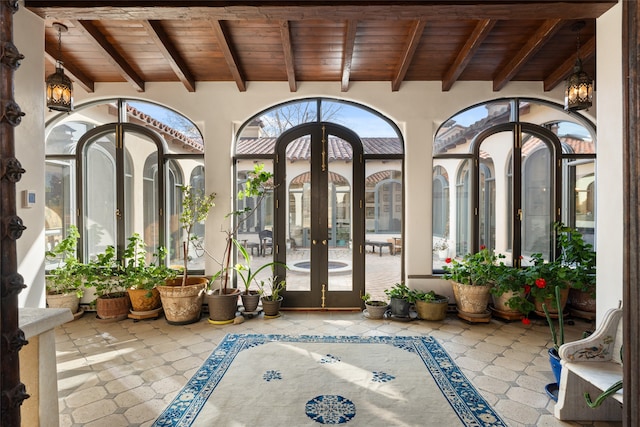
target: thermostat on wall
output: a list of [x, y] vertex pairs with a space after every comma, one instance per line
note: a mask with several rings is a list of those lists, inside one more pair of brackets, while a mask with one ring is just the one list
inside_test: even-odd
[[36, 195], [35, 191], [31, 190], [23, 190], [22, 192], [23, 200], [22, 207], [25, 208], [30, 208], [34, 206], [36, 202]]

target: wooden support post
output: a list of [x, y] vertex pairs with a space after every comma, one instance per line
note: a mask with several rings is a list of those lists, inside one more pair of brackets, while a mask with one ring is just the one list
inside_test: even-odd
[[15, 156], [14, 128], [19, 124], [24, 114], [14, 100], [14, 71], [18, 68], [23, 57], [13, 43], [13, 15], [18, 9], [18, 0], [1, 0], [0, 5], [0, 15], [2, 22], [0, 29], [0, 204], [0, 339], [1, 404], [0, 423], [3, 427], [19, 427], [21, 423], [20, 408], [23, 401], [29, 397], [20, 379], [19, 351], [27, 342], [23, 333], [19, 328], [18, 305], [18, 295], [25, 286], [22, 277], [17, 271], [16, 241], [25, 229], [20, 218], [16, 214], [16, 184], [21, 178], [24, 171]]

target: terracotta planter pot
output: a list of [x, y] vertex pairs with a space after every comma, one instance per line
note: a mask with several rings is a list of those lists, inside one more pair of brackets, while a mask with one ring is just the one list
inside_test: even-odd
[[140, 289], [129, 289], [128, 292], [131, 302], [132, 310], [138, 312], [143, 312], [155, 310], [161, 307], [161, 299], [160, 294], [156, 287], [150, 290]]
[[591, 293], [572, 288], [569, 292], [568, 303], [573, 309], [588, 313], [596, 313], [596, 298], [591, 296]]
[[[535, 313], [540, 316], [544, 317], [545, 313], [542, 307], [543, 302], [544, 303], [551, 317], [557, 317], [558, 313], [557, 305], [554, 298], [547, 298], [543, 300], [536, 299], [534, 302], [535, 306]], [[563, 312], [567, 302], [570, 288], [560, 289], [560, 306]]]
[[416, 311], [420, 319], [424, 320], [435, 321], [439, 321], [445, 319], [448, 308], [448, 297], [436, 295], [437, 299], [433, 301], [429, 301], [417, 300], [415, 304]]
[[452, 281], [452, 287], [458, 310], [464, 313], [475, 314], [481, 314], [486, 313], [489, 301], [491, 285], [475, 286], [467, 285]]
[[265, 316], [270, 316], [274, 317], [278, 315], [283, 297], [279, 297], [276, 301], [263, 298], [261, 299]]
[[46, 299], [48, 307], [53, 308], [69, 308], [72, 314], [78, 313], [79, 308], [79, 304], [80, 298], [74, 293], [70, 294], [47, 294]]
[[519, 310], [514, 309], [508, 306], [507, 303], [511, 298], [520, 294], [517, 292], [512, 291], [508, 291], [500, 295], [491, 295], [493, 306], [497, 311], [504, 313], [520, 313]]
[[101, 296], [97, 298], [96, 307], [97, 316], [103, 320], [121, 320], [127, 318], [131, 306], [128, 294], [124, 293], [122, 296], [112, 297]]
[[188, 277], [187, 284], [182, 286], [182, 278], [168, 280], [164, 286], [158, 286], [157, 288], [160, 294], [165, 317], [169, 324], [180, 325], [195, 323], [200, 320], [203, 300], [208, 279], [204, 277]]
[[240, 294], [240, 290], [233, 288], [228, 288], [227, 293], [223, 293], [218, 288], [211, 293], [207, 293], [205, 297], [209, 307], [209, 322], [216, 324], [225, 324], [233, 322], [238, 309], [238, 297]]

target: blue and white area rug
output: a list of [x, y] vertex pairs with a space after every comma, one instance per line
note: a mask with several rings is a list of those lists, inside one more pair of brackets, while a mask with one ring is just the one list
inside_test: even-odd
[[507, 426], [501, 418], [479, 394], [441, 346], [432, 337], [291, 336], [287, 335], [229, 334], [225, 338], [155, 422], [153, 426], [214, 426], [218, 427], [263, 426], [316, 426], [320, 424], [342, 424], [371, 427], [384, 426]]

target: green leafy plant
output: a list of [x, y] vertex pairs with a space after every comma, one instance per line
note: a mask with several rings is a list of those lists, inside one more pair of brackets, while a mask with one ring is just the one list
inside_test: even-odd
[[261, 298], [272, 301], [277, 301], [281, 296], [281, 292], [286, 289], [286, 280], [279, 280], [278, 276], [273, 276], [265, 280], [261, 280], [259, 283], [259, 293]]
[[[250, 257], [245, 248], [234, 237], [241, 225], [249, 219], [257, 210], [262, 203], [267, 194], [274, 189], [273, 182], [273, 174], [264, 169], [264, 164], [255, 164], [253, 171], [248, 176], [244, 189], [240, 190], [237, 196], [240, 199], [251, 197], [255, 197], [255, 202], [252, 207], [248, 206], [243, 209], [231, 212], [226, 217], [235, 216], [235, 226], [231, 229], [226, 231], [226, 244], [222, 259], [218, 263], [221, 267], [219, 271], [213, 275], [211, 282], [219, 278], [221, 279], [222, 292], [227, 293], [230, 270], [249, 272], [242, 280], [245, 281], [245, 287], [249, 284], [258, 272], [250, 273]], [[234, 247], [238, 248], [246, 263], [241, 267], [237, 266], [231, 268], [232, 251]], [[272, 267], [278, 263], [269, 263], [265, 265]]]
[[114, 298], [123, 296], [126, 291], [126, 287], [118, 273], [120, 269], [118, 260], [117, 260], [115, 247], [111, 245], [106, 247], [104, 252], [100, 253], [92, 260], [86, 264], [82, 271], [85, 275], [86, 280], [84, 284], [87, 288], [94, 288], [96, 296], [107, 298]]
[[365, 293], [365, 294], [361, 296], [361, 298], [366, 305], [377, 306], [385, 306], [389, 304], [384, 300], [380, 299], [374, 299], [369, 293]]
[[171, 279], [177, 276], [176, 271], [166, 266], [164, 262], [167, 254], [166, 248], [160, 246], [155, 253], [151, 255], [151, 261], [147, 263], [148, 254], [144, 242], [138, 233], [134, 233], [128, 240], [128, 244], [123, 253], [123, 259], [116, 273], [125, 288], [138, 289], [144, 289], [149, 291], [148, 296], [151, 296], [151, 291], [155, 286], [164, 284], [167, 279]]
[[401, 282], [395, 284], [390, 288], [384, 290], [384, 292], [389, 298], [404, 299], [411, 303], [415, 302], [415, 294], [407, 285]]
[[80, 299], [83, 295], [84, 291], [83, 286], [84, 276], [82, 272], [84, 265], [80, 263], [77, 257], [77, 242], [80, 237], [77, 227], [74, 225], [70, 225], [68, 231], [67, 236], [62, 240], [51, 250], [47, 251], [45, 255], [47, 259], [58, 261], [57, 267], [49, 272], [47, 276], [46, 288], [48, 293], [55, 294], [68, 294], [75, 293]]
[[567, 268], [570, 282], [572, 288], [591, 293], [595, 298], [596, 279], [595, 275], [596, 271], [596, 253], [592, 245], [586, 242], [581, 234], [577, 229], [565, 226], [561, 223], [554, 224], [557, 237], [557, 241], [561, 250], [560, 263]]
[[244, 259], [244, 264], [235, 264], [234, 269], [237, 273], [240, 280], [242, 280], [245, 290], [245, 294], [249, 294], [251, 283], [255, 282], [257, 286], [259, 283], [255, 277], [262, 271], [268, 268], [273, 269], [274, 266], [279, 265], [283, 266], [284, 268], [288, 268], [285, 263], [275, 262], [270, 262], [265, 264], [254, 270], [252, 270], [250, 256], [247, 250], [240, 242], [233, 238], [232, 241]]
[[200, 245], [198, 241], [199, 237], [192, 232], [196, 224], [205, 221], [210, 211], [215, 205], [214, 201], [217, 193], [205, 194], [203, 190], [194, 188], [188, 185], [181, 187], [183, 197], [182, 202], [182, 211], [179, 218], [186, 240], [183, 241], [184, 272], [183, 277], [182, 286], [186, 285], [188, 277], [189, 248], [191, 244]]
[[445, 296], [437, 294], [434, 290], [427, 292], [415, 290], [414, 293], [414, 301], [436, 302], [441, 301], [447, 300], [449, 299]]
[[493, 285], [499, 273], [498, 260], [505, 258], [503, 254], [496, 254], [482, 245], [479, 252], [473, 253], [468, 253], [460, 260], [449, 258], [446, 259], [443, 268], [445, 272], [443, 279], [452, 280], [459, 283], [474, 286], [478, 286]]

